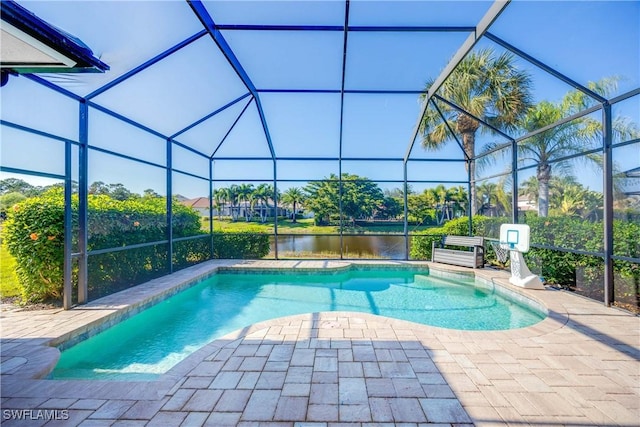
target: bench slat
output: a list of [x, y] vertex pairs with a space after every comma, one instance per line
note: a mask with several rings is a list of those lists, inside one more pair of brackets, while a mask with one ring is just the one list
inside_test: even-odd
[[484, 242], [484, 237], [454, 236], [445, 236], [443, 239], [443, 245], [466, 246], [482, 246]]
[[482, 268], [484, 265], [484, 249], [483, 245], [484, 241], [484, 237], [468, 236], [453, 236], [449, 235], [442, 238], [442, 246], [466, 246], [473, 250], [448, 249], [436, 247], [436, 241], [432, 245], [432, 261], [474, 268]]
[[437, 249], [434, 252], [433, 261], [443, 263], [463, 266], [470, 267], [474, 268], [479, 265], [480, 259], [472, 252], [461, 253], [460, 251], [453, 251], [453, 254], [451, 251], [439, 249]]

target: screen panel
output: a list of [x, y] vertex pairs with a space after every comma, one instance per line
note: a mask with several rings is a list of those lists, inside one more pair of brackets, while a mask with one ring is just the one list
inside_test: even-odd
[[1, 135], [0, 146], [0, 150], [2, 154], [0, 158], [0, 164], [5, 167], [52, 174], [65, 175], [65, 142], [58, 140], [45, 137], [3, 125], [0, 128]]

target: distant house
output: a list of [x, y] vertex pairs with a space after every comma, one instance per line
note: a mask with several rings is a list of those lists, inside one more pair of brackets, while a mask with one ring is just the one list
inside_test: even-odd
[[523, 212], [529, 211], [533, 211], [537, 212], [538, 208], [536, 201], [530, 200], [529, 200], [528, 196], [524, 195], [518, 197], [518, 211]]
[[202, 217], [209, 217], [209, 211], [210, 205], [208, 197], [197, 197], [197, 198], [180, 201], [180, 203], [184, 205], [192, 208], [198, 212]]
[[620, 186], [624, 189], [624, 194], [627, 196], [635, 196], [640, 195], [640, 167], [631, 169], [622, 173], [620, 177], [618, 178], [620, 182]]
[[[223, 206], [219, 214], [218, 210], [215, 206], [215, 204], [211, 214], [215, 217], [219, 215], [223, 217], [233, 217], [232, 212], [239, 218], [245, 217], [248, 213], [250, 216], [253, 214], [259, 215], [261, 210], [265, 208], [267, 217], [273, 217], [275, 210], [273, 206], [266, 207], [254, 206], [252, 209], [248, 202], [243, 201], [236, 206], [232, 208], [228, 203]], [[179, 203], [192, 208], [198, 212], [203, 217], [209, 217], [209, 212], [210, 206], [208, 197], [200, 197], [192, 199], [187, 199]], [[287, 216], [287, 211], [282, 208], [278, 208], [278, 216]]]

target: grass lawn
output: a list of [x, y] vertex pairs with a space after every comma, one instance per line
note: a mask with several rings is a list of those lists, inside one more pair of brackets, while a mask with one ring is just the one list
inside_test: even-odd
[[14, 258], [9, 253], [5, 246], [0, 244], [0, 297], [6, 298], [8, 297], [19, 296], [21, 292], [15, 270], [16, 263]]
[[[278, 222], [278, 234], [339, 234], [339, 226], [316, 226], [312, 218], [306, 219], [299, 219], [294, 223], [288, 219], [280, 219]], [[273, 233], [274, 227], [273, 221], [262, 224], [258, 222], [247, 222], [242, 218], [235, 222], [225, 219], [214, 218], [214, 231], [236, 232], [249, 231], [260, 233]], [[344, 233], [356, 233], [371, 234], [379, 233], [383, 234], [390, 233], [403, 233], [403, 225], [377, 225], [375, 226], [363, 226], [345, 227]], [[207, 220], [203, 218], [202, 223], [202, 228], [208, 232], [209, 224]], [[423, 230], [429, 227], [423, 227], [410, 226], [408, 230], [413, 231]]]
[[[280, 219], [278, 222], [278, 232], [284, 234], [338, 234], [340, 229], [336, 226], [315, 226], [313, 219], [298, 219], [295, 224], [290, 220]], [[258, 222], [247, 222], [242, 218], [235, 222], [225, 219], [219, 220], [214, 218], [214, 231], [236, 232], [249, 231], [260, 233], [273, 233], [274, 227], [273, 221], [262, 224]], [[208, 221], [203, 220], [203, 229], [208, 230], [209, 226]]]

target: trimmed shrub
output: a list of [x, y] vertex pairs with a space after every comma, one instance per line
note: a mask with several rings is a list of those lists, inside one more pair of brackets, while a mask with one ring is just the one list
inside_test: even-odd
[[[50, 299], [58, 299], [62, 296], [63, 282], [64, 241], [64, 198], [62, 189], [56, 188], [17, 204], [10, 211], [3, 230], [5, 243], [17, 262], [16, 271], [22, 287], [23, 299], [26, 303]], [[88, 250], [124, 247], [137, 244], [167, 240], [166, 198], [134, 198], [122, 201], [116, 200], [104, 195], [89, 195], [88, 200]], [[168, 252], [166, 243], [90, 256], [88, 266], [90, 300], [149, 280], [168, 271]], [[172, 203], [172, 225], [174, 239], [201, 234], [199, 213], [178, 203]], [[198, 262], [211, 256], [209, 245], [184, 245], [174, 251], [174, 264], [182, 265], [186, 262]], [[73, 221], [76, 228], [78, 199], [76, 195], [72, 199]], [[77, 248], [77, 242], [72, 243]]]
[[[604, 263], [601, 257], [573, 253], [556, 250], [531, 247], [530, 251], [525, 255], [529, 266], [548, 282], [559, 285], [595, 299], [603, 300], [603, 275]], [[602, 222], [594, 222], [572, 217], [540, 217], [528, 215], [525, 222], [531, 227], [531, 243], [568, 249], [592, 252], [603, 252], [604, 233]], [[447, 222], [441, 227], [428, 229], [412, 237], [411, 259], [431, 260], [432, 241], [439, 241], [442, 235], [468, 235], [468, 217], [462, 217]], [[640, 300], [640, 265], [629, 261], [615, 260], [614, 269], [616, 299], [637, 307]], [[640, 257], [640, 226], [638, 222], [614, 220], [614, 255], [636, 258]], [[507, 218], [499, 218], [476, 216], [473, 220], [472, 234], [498, 239], [500, 225], [511, 221]], [[485, 246], [485, 258], [490, 262], [496, 261], [496, 256], [490, 244]]]
[[[505, 217], [489, 217], [477, 215], [473, 217], [472, 226], [472, 235], [477, 236], [481, 236], [495, 238], [499, 238], [499, 230], [501, 225], [509, 222], [509, 219]], [[456, 235], [467, 236], [469, 232], [469, 220], [467, 216], [454, 219], [445, 223], [442, 228], [442, 234], [449, 235]]]
[[[431, 260], [432, 242], [439, 241], [445, 235], [454, 235], [467, 236], [469, 231], [469, 221], [468, 217], [460, 217], [447, 222], [441, 227], [427, 229], [413, 236], [412, 240], [410, 258], [420, 260]], [[508, 218], [500, 217], [496, 217], [474, 216], [472, 224], [472, 235], [498, 238], [500, 225], [508, 222]], [[485, 257], [488, 260], [495, 260], [495, 255], [493, 250], [486, 250]], [[489, 244], [485, 249], [491, 249]]]
[[40, 196], [27, 199], [13, 206], [8, 212], [8, 216], [3, 227], [3, 242], [16, 261], [16, 273], [22, 289], [22, 299], [26, 302], [34, 302], [53, 298], [58, 299], [62, 296], [63, 284], [64, 234], [64, 202], [61, 191], [56, 189]]
[[[166, 198], [134, 198], [121, 201], [113, 199], [105, 195], [90, 195], [88, 199], [88, 250], [122, 247], [167, 240]], [[89, 296], [91, 300], [125, 289], [163, 275], [169, 273], [168, 246], [165, 242], [160, 244], [91, 256], [88, 261], [89, 287]], [[200, 227], [200, 216], [196, 211], [175, 201], [172, 205], [172, 233], [174, 238], [196, 236], [203, 233]], [[199, 245], [193, 241], [175, 242], [172, 263], [180, 268], [210, 258], [210, 252], [208, 245]], [[187, 262], [188, 257], [196, 262]]]
[[440, 241], [443, 234], [441, 228], [436, 228], [430, 229], [421, 232], [417, 235], [412, 236], [410, 250], [410, 258], [416, 260], [431, 260], [432, 250], [432, 243]]
[[251, 259], [262, 258], [268, 254], [270, 248], [269, 235], [248, 231], [232, 233], [214, 232], [213, 238], [214, 258], [223, 259]]
[[208, 260], [212, 258], [211, 249], [211, 239], [207, 232], [207, 235], [196, 239], [192, 239], [174, 242], [173, 247], [173, 263], [174, 271]]
[[[603, 259], [600, 257], [532, 247], [525, 256], [531, 265], [537, 265], [541, 274], [548, 282], [558, 284], [572, 290], [576, 289], [585, 295], [602, 300], [602, 283]], [[528, 217], [526, 221], [531, 228], [532, 244], [539, 244], [592, 252], [602, 252], [604, 237], [603, 224], [570, 217], [548, 217], [544, 218]], [[640, 257], [640, 223], [615, 220], [613, 224], [614, 238], [614, 255], [636, 258]], [[636, 263], [615, 260], [614, 265], [614, 273], [622, 282], [636, 284], [640, 283], [640, 266]], [[638, 285], [634, 289], [627, 289], [620, 294], [627, 299], [636, 299], [638, 294]]]
[[94, 255], [88, 257], [88, 300], [94, 300], [134, 286], [169, 273], [168, 260], [168, 244], [154, 245]]

